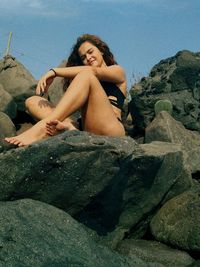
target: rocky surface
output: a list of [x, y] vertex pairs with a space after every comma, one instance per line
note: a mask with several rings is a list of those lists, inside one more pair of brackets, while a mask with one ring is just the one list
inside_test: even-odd
[[150, 225], [152, 234], [156, 237], [157, 240], [188, 251], [199, 252], [200, 250], [200, 194], [200, 187], [199, 183], [195, 183], [193, 187], [188, 191], [183, 193], [168, 201], [158, 212], [152, 220]]
[[[11, 55], [0, 62], [0, 181], [0, 266], [70, 266], [74, 267], [85, 266], [145, 266], [149, 267], [176, 266], [198, 266], [200, 258], [198, 254], [200, 246], [199, 237], [199, 183], [200, 177], [199, 160], [200, 144], [199, 121], [199, 86], [200, 54], [187, 51], [181, 51], [171, 58], [163, 60], [152, 69], [150, 76], [142, 79], [140, 83], [134, 85], [131, 92], [132, 100], [128, 104], [134, 123], [132, 133], [130, 125], [130, 113], [127, 119], [124, 112], [123, 122], [130, 129], [126, 132], [131, 135], [121, 138], [105, 137], [77, 131], [66, 132], [51, 138], [20, 148], [10, 145], [2, 139], [6, 136], [15, 135], [20, 122], [33, 122], [23, 108], [25, 98], [34, 92], [35, 81], [20, 64]], [[57, 103], [62, 94], [62, 80], [55, 79], [48, 96], [53, 104]], [[159, 109], [154, 112], [154, 104], [161, 99], [171, 100], [170, 114]], [[28, 79], [25, 83], [22, 77]], [[14, 87], [15, 82], [18, 87]]]
[[175, 143], [181, 144], [182, 149], [185, 153], [185, 157], [186, 163], [188, 167], [193, 174], [200, 172], [200, 134], [195, 131], [187, 130], [183, 125], [183, 124], [176, 120], [166, 112], [163, 111], [158, 114], [150, 124], [146, 127], [145, 132], [145, 143], [149, 143], [153, 141], [159, 141]]
[[[137, 257], [127, 258], [94, 242], [91, 236], [84, 230], [82, 226], [66, 213], [49, 205], [28, 199], [10, 202], [0, 202], [0, 209], [1, 218], [0, 223], [0, 266], [4, 267], [9, 266], [17, 267], [22, 266], [38, 267], [73, 266], [79, 267], [84, 266], [92, 267], [97, 266], [126, 267], [134, 266], [143, 267], [147, 266], [145, 262]], [[156, 265], [151, 264], [152, 267]]]
[[167, 267], [176, 266], [176, 267], [183, 266], [190, 266], [193, 262], [194, 264], [194, 259], [185, 252], [169, 247], [161, 243], [156, 241], [144, 240], [131, 239], [127, 239], [118, 244], [117, 251], [118, 251], [122, 254], [130, 257], [131, 258], [136, 256], [141, 259], [145, 260], [150, 263], [151, 262], [157, 262], [157, 264], [161, 264]]
[[15, 136], [16, 134], [16, 129], [14, 124], [10, 118], [6, 113], [0, 112], [0, 138], [2, 139], [6, 137], [7, 136]]
[[15, 118], [17, 115], [17, 105], [13, 99], [13, 98], [8, 92], [4, 90], [3, 86], [0, 83], [0, 111], [7, 114], [11, 119]]
[[182, 122], [182, 123], [187, 129], [200, 131], [200, 109], [199, 105], [200, 95], [200, 53], [195, 53], [188, 51], [180, 51], [174, 56], [161, 61], [151, 69], [149, 77], [145, 77], [137, 84], [133, 85], [132, 90], [130, 91], [132, 98], [129, 108], [132, 115], [134, 127], [136, 131], [143, 132], [147, 125], [151, 122], [155, 115], [154, 110], [155, 102], [161, 99], [166, 99], [171, 101], [173, 106], [172, 116], [177, 120]]
[[[188, 189], [192, 185], [191, 175], [183, 164], [182, 153], [179, 146], [175, 146], [168, 143], [161, 143], [138, 145], [130, 138], [118, 138], [98, 137], [84, 133], [75, 132], [67, 133], [24, 148], [12, 149], [0, 155], [0, 180], [1, 200], [19, 199], [30, 197], [53, 205], [63, 209], [100, 233], [104, 234], [114, 230], [115, 236], [120, 235], [120, 239], [135, 226], [140, 236], [145, 233], [146, 223], [154, 213], [156, 208], [174, 196]], [[7, 172], [4, 170], [9, 170], [9, 178]], [[178, 162], [176, 167], [174, 161]], [[8, 168], [11, 164], [12, 169]]]
[[24, 103], [26, 98], [33, 95], [35, 93], [35, 89], [37, 84], [37, 82], [29, 71], [19, 62], [13, 57], [9, 55], [5, 57], [0, 61], [0, 83], [3, 87], [6, 92], [7, 92], [12, 96], [14, 100], [17, 105], [17, 109], [20, 111], [24, 111], [25, 109]]

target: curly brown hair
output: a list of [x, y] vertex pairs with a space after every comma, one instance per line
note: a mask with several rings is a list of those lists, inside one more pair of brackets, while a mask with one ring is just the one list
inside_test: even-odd
[[[84, 42], [88, 42], [92, 44], [98, 48], [102, 54], [103, 56], [103, 58], [107, 66], [113, 65], [117, 63], [114, 58], [114, 57], [107, 44], [98, 37], [99, 36], [88, 34], [83, 34], [82, 36], [78, 37], [76, 42], [72, 47], [71, 53], [68, 58], [67, 62], [66, 67], [77, 66], [79, 66], [84, 65], [81, 59], [78, 51], [80, 47]], [[63, 89], [67, 90], [66, 89], [69, 85], [71, 81], [71, 78], [70, 80], [66, 78], [65, 80], [64, 78], [64, 85]]]

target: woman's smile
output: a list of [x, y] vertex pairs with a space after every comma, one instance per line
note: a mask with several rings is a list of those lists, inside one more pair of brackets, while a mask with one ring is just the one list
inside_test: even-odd
[[88, 61], [89, 65], [93, 65], [94, 61], [95, 62], [97, 61], [94, 59], [92, 59]]

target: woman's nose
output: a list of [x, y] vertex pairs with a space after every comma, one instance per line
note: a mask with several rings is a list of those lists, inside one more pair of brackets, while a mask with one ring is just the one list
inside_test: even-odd
[[86, 54], [86, 58], [88, 61], [91, 57], [91, 55], [90, 54]]

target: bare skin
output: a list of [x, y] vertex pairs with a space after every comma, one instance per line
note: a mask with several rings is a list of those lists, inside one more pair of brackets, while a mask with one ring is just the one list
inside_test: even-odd
[[75, 127], [75, 123], [69, 123], [69, 122], [64, 120], [63, 122], [62, 122], [58, 120], [52, 120], [46, 123], [46, 132], [49, 136], [53, 136], [59, 134], [60, 132], [64, 132], [66, 130], [70, 131], [73, 130], [79, 130], [78, 125], [78, 123]]
[[[110, 66], [106, 66], [101, 53], [96, 47], [88, 42], [84, 42], [79, 49], [79, 53], [85, 65], [86, 66], [62, 68], [56, 68], [55, 70], [58, 76], [63, 77], [73, 78], [73, 80], [65, 93], [56, 107], [47, 106], [42, 116], [40, 112], [37, 115], [35, 111], [35, 117], [41, 120], [28, 130], [17, 136], [4, 139], [8, 142], [20, 146], [28, 145], [39, 140], [47, 138], [53, 132], [49, 129], [53, 129], [58, 131], [68, 128], [69, 130], [75, 127], [71, 121], [69, 116], [79, 109], [83, 110], [82, 111], [83, 126], [85, 131], [91, 132], [99, 135], [116, 136], [125, 136], [124, 126], [116, 119], [121, 116], [121, 111], [118, 109], [113, 109], [104, 90], [98, 80], [106, 80], [117, 84], [121, 90], [125, 93], [125, 78], [122, 68], [116, 65]], [[54, 74], [51, 70], [46, 75], [41, 78], [36, 89], [36, 93], [46, 92], [53, 80]], [[33, 110], [29, 107], [29, 112], [33, 114]]]
[[[31, 96], [33, 97], [29, 97], [25, 102], [25, 105], [28, 113], [37, 121], [39, 121], [45, 118], [47, 118], [47, 116], [51, 114], [55, 107], [55, 106], [46, 99], [42, 98], [44, 97], [36, 96]], [[73, 121], [70, 117], [63, 120], [62, 125], [58, 126], [57, 128], [52, 126], [56, 124], [54, 122], [51, 127], [49, 125], [50, 122], [46, 124], [47, 127], [46, 131], [48, 135], [52, 135], [50, 136], [57, 134], [61, 131], [68, 130], [78, 130], [78, 125], [76, 121]], [[49, 129], [49, 128], [54, 128], [54, 134], [49, 132], [47, 129]]]

